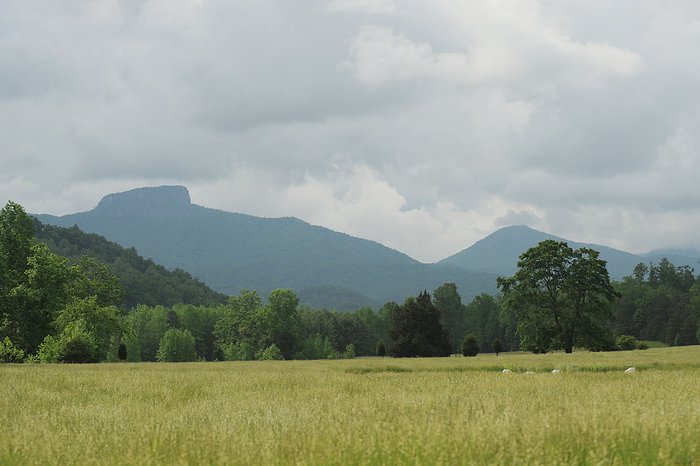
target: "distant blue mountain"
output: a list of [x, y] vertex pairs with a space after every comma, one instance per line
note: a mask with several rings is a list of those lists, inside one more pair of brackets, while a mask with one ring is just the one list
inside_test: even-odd
[[612, 278], [619, 279], [631, 274], [635, 266], [641, 262], [647, 263], [651, 262], [658, 263], [664, 256], [677, 266], [686, 265], [700, 269], [700, 253], [696, 250], [658, 250], [645, 255], [637, 255], [600, 245], [571, 241], [521, 225], [505, 227], [478, 241], [474, 245], [439, 262], [438, 264], [455, 266], [474, 271], [481, 271], [502, 276], [512, 275], [516, 271], [518, 258], [521, 254], [541, 241], [548, 239], [567, 242], [572, 248], [588, 247], [601, 252], [601, 258], [607, 261], [608, 270]]
[[[76, 225], [86, 232], [99, 234], [125, 247], [133, 247], [142, 255], [170, 269], [178, 268], [188, 272], [222, 294], [236, 294], [242, 289], [255, 289], [264, 297], [275, 288], [291, 288], [297, 291], [303, 304], [349, 311], [367, 305], [376, 307], [389, 300], [400, 302], [424, 289], [431, 291], [446, 282], [455, 282], [465, 302], [481, 292], [494, 293], [496, 276], [513, 275], [520, 254], [545, 239], [566, 240], [525, 226], [513, 226], [500, 229], [466, 249], [435, 264], [423, 264], [400, 252], [377, 243], [309, 224], [296, 218], [264, 218], [212, 209], [192, 204], [187, 189], [181, 185], [138, 189], [105, 196], [94, 210], [64, 216], [38, 215], [40, 222], [65, 227]], [[567, 241], [573, 247], [591, 247], [601, 252], [612, 278], [619, 279], [630, 274], [638, 262], [657, 262], [664, 256], [677, 265], [687, 265], [700, 269], [700, 252], [696, 250], [659, 250], [640, 256], [604, 246]]]
[[152, 187], [105, 196], [94, 210], [64, 216], [38, 215], [40, 222], [67, 227], [76, 225], [84, 231], [101, 235], [125, 247], [133, 247], [142, 255], [170, 269], [179, 268], [188, 272], [219, 292], [236, 295], [241, 289], [256, 289], [264, 296], [275, 288], [291, 288], [297, 290], [304, 301], [317, 307], [354, 309], [364, 305], [376, 306], [390, 300], [401, 302], [408, 296], [416, 295], [424, 289], [431, 291], [446, 282], [456, 282], [465, 301], [481, 292], [494, 292], [496, 275], [488, 272], [468, 270], [448, 264], [423, 264], [402, 253], [377, 243], [309, 224], [295, 218], [262, 218], [212, 209], [192, 204], [187, 189], [181, 186]]
[[685, 248], [679, 249], [670, 248], [666, 249], [657, 249], [643, 255], [646, 257], [672, 257], [670, 256], [692, 258], [700, 259], [700, 250], [693, 248]]

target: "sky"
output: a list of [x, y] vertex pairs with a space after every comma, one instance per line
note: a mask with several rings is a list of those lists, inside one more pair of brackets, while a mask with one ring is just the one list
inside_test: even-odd
[[501, 226], [523, 224], [573, 240], [603, 244], [638, 253], [661, 247], [700, 247], [700, 3], [695, 0], [291, 0], [4, 0], [0, 20], [0, 201], [14, 200], [33, 213], [65, 214], [93, 209], [104, 195], [144, 186], [186, 185], [195, 204], [265, 217], [294, 216], [311, 223], [382, 243], [428, 263], [453, 255]]

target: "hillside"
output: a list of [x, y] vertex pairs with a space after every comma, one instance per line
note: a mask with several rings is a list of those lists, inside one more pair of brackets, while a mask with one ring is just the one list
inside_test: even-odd
[[87, 234], [77, 227], [65, 228], [43, 224], [37, 220], [35, 226], [37, 240], [48, 245], [51, 251], [73, 260], [78, 260], [83, 256], [91, 256], [106, 264], [112, 273], [118, 277], [125, 291], [124, 304], [128, 308], [140, 304], [154, 306], [159, 304], [169, 306], [180, 303], [199, 305], [225, 304], [226, 296], [211, 289], [203, 283], [195, 279], [188, 273], [179, 269], [172, 271], [138, 255], [135, 249], [126, 249], [96, 234]]
[[520, 225], [502, 228], [488, 236], [466, 249], [439, 262], [439, 264], [460, 267], [474, 271], [482, 271], [498, 275], [510, 275], [515, 272], [519, 255], [543, 240], [550, 239], [567, 242], [572, 248], [589, 247], [601, 252], [601, 258], [607, 261], [608, 269], [612, 278], [618, 279], [631, 274], [635, 266], [641, 262], [659, 262], [664, 256], [677, 266], [684, 265], [699, 268], [700, 258], [684, 255], [685, 251], [679, 251], [673, 254], [671, 250], [658, 250], [645, 255], [637, 255], [600, 245], [575, 242], [561, 238]]
[[76, 225], [85, 231], [99, 234], [125, 247], [134, 247], [143, 255], [170, 269], [179, 268], [185, 270], [223, 294], [236, 294], [242, 289], [255, 289], [264, 296], [277, 287], [302, 290], [306, 301], [318, 307], [337, 308], [338, 290], [342, 289], [343, 307], [355, 308], [393, 300], [400, 301], [424, 289], [432, 290], [446, 282], [456, 282], [465, 301], [481, 292], [495, 292], [495, 275], [446, 265], [423, 264], [404, 254], [375, 242], [358, 238], [307, 223], [295, 218], [262, 218], [212, 209], [192, 204], [187, 189], [179, 186], [143, 188], [107, 196], [91, 211], [58, 217], [47, 215], [37, 216], [43, 222], [60, 226]]

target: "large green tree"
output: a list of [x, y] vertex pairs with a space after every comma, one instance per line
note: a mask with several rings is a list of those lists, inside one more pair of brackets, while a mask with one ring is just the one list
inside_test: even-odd
[[279, 289], [274, 291], [269, 295], [267, 305], [258, 313], [257, 320], [261, 338], [260, 343], [261, 347], [266, 348], [273, 344], [280, 350], [285, 359], [292, 359], [297, 346], [300, 329], [300, 322], [297, 309], [299, 301], [294, 291], [287, 289]]
[[222, 316], [216, 323], [214, 329], [214, 335], [216, 339], [216, 344], [223, 357], [229, 360], [249, 360], [253, 358], [261, 337], [262, 329], [260, 329], [258, 316], [262, 307], [261, 299], [256, 291], [242, 290], [239, 296], [230, 297]]
[[492, 351], [491, 343], [496, 339], [505, 337], [505, 326], [499, 321], [499, 304], [494, 297], [488, 294], [482, 293], [474, 298], [466, 307], [465, 314], [465, 334], [474, 334], [481, 352], [488, 352]]
[[589, 248], [572, 249], [567, 243], [553, 240], [545, 240], [521, 255], [518, 262], [518, 269], [513, 277], [499, 278], [497, 283], [504, 295], [503, 304], [508, 312], [515, 313], [518, 323], [518, 332], [523, 349], [545, 351], [562, 347], [566, 353], [571, 353], [575, 345], [598, 349], [600, 341], [609, 339], [608, 330], [611, 317], [610, 304], [617, 295], [610, 281], [605, 261], [599, 258], [599, 252]]
[[440, 320], [442, 325], [448, 330], [449, 336], [448, 336], [451, 347], [455, 349], [459, 347], [464, 337], [465, 329], [465, 307], [462, 303], [461, 298], [455, 283], [445, 283], [436, 289], [433, 294], [433, 301], [440, 314]]
[[33, 353], [46, 335], [52, 332], [52, 323], [57, 314], [73, 297], [77, 271], [71, 268], [66, 259], [51, 253], [45, 245], [36, 243], [33, 231], [33, 222], [20, 205], [10, 201], [0, 212], [0, 337], [9, 337], [14, 344], [27, 353]]

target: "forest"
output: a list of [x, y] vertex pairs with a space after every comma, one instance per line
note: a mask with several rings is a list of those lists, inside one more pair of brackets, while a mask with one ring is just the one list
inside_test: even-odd
[[[19, 204], [9, 202], [0, 212], [0, 362], [77, 363], [111, 361], [164, 361], [294, 359], [336, 359], [370, 355], [406, 357], [526, 350], [537, 353], [566, 349], [568, 345], [595, 351], [644, 348], [648, 341], [677, 346], [697, 344], [700, 337], [700, 279], [689, 266], [677, 267], [665, 259], [656, 264], [640, 264], [620, 282], [610, 282], [604, 264], [593, 250], [573, 250], [564, 243], [545, 241], [521, 256], [520, 269], [513, 277], [499, 279], [499, 295], [482, 294], [464, 304], [455, 283], [446, 283], [431, 292], [424, 290], [400, 303], [388, 302], [376, 310], [366, 306], [350, 313], [301, 306], [294, 290], [276, 289], [264, 301], [256, 291], [246, 290], [225, 299], [182, 271], [171, 272], [138, 256], [132, 249], [125, 258], [116, 255], [117, 248], [101, 243], [97, 235], [86, 235], [74, 227], [68, 232], [84, 244], [83, 248], [70, 247], [59, 239], [60, 228], [39, 225]], [[561, 296], [578, 297], [549, 304], [541, 300], [537, 278], [542, 270], [565, 279], [559, 284]], [[531, 263], [541, 267], [543, 257], [552, 262], [528, 275]], [[591, 277], [599, 279], [598, 287], [580, 288], [580, 283], [593, 283]]]

